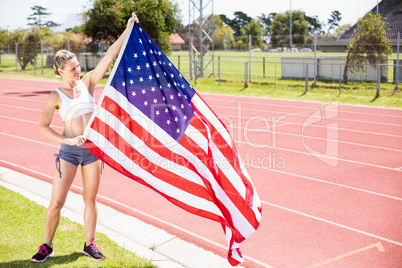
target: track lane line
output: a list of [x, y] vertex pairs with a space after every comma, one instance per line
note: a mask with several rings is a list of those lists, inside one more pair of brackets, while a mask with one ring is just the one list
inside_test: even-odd
[[384, 241], [402, 247], [402, 242], [400, 242], [380, 236], [367, 232], [351, 227], [331, 221], [305, 213], [288, 208], [278, 205], [264, 201], [261, 201], [261, 203], [290, 212], [310, 218], [323, 222], [339, 227], [345, 229], [355, 232]]

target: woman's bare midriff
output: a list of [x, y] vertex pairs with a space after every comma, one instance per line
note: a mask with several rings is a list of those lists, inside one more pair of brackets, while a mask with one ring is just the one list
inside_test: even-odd
[[75, 137], [83, 134], [86, 126], [88, 123], [92, 114], [93, 113], [86, 113], [88, 114], [81, 115], [77, 117], [70, 120], [64, 122], [64, 128], [63, 135], [64, 135], [68, 138], [73, 138]]

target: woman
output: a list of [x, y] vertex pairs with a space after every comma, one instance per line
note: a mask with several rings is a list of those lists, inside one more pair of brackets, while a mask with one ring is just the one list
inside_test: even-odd
[[[84, 218], [86, 237], [83, 253], [96, 260], [100, 260], [106, 258], [96, 246], [94, 241], [97, 219], [96, 197], [100, 181], [100, 161], [83, 146], [86, 140], [82, 135], [95, 107], [93, 96], [95, 86], [104, 75], [112, 62], [117, 57], [132, 22], [139, 22], [134, 12], [132, 17], [128, 20], [126, 29], [116, 41], [108, 50], [105, 56], [99, 63], [94, 70], [88, 73], [80, 80], [80, 73], [81, 69], [75, 54], [65, 50], [58, 51], [55, 56], [54, 72], [57, 76], [62, 78], [62, 83], [55, 91], [51, 92], [39, 122], [39, 132], [48, 138], [61, 143], [60, 153], [56, 157], [56, 171], [53, 182], [51, 200], [46, 214], [44, 236], [44, 243], [39, 248], [39, 252], [32, 257], [32, 262], [42, 262], [54, 254], [52, 242], [60, 219], [60, 212], [65, 202], [68, 192], [73, 181], [79, 164], [81, 164], [81, 169], [83, 184], [83, 197], [85, 205]], [[57, 109], [64, 123], [64, 130], [61, 135], [50, 127], [55, 109]]]

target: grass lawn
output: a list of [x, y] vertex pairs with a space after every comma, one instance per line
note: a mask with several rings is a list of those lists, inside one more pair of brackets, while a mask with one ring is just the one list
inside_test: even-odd
[[103, 234], [97, 233], [97, 244], [107, 258], [101, 261], [96, 261], [82, 254], [83, 245], [85, 241], [85, 231], [83, 226], [62, 217], [54, 239], [54, 243], [55, 255], [42, 263], [33, 263], [29, 260], [37, 252], [37, 248], [43, 243], [43, 234], [46, 208], [39, 205], [12, 191], [0, 186], [0, 253], [0, 267], [88, 267], [157, 267], [147, 260], [140, 258], [133, 253], [123, 249], [109, 239]]

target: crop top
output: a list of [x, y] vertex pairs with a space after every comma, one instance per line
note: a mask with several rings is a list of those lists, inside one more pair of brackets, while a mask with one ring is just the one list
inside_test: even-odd
[[58, 110], [58, 112], [61, 117], [63, 121], [71, 120], [81, 115], [88, 113], [92, 113], [95, 108], [95, 102], [93, 96], [91, 96], [86, 87], [84, 83], [80, 79], [79, 83], [81, 83], [80, 87], [81, 91], [79, 97], [72, 99], [67, 96], [63, 91], [56, 87], [56, 91], [59, 95], [62, 101], [61, 107]]

